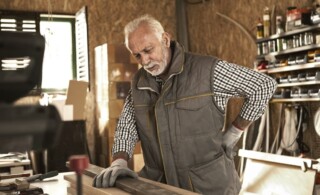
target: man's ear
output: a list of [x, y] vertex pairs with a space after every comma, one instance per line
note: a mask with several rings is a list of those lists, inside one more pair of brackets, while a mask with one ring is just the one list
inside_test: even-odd
[[162, 35], [162, 39], [166, 47], [170, 47], [170, 40], [171, 42], [170, 34], [166, 32], [165, 31]]

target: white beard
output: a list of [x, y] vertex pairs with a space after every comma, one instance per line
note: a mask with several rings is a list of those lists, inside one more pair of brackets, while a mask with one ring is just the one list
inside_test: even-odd
[[[167, 62], [167, 56], [168, 56], [166, 52], [165, 46], [166, 45], [162, 44], [162, 52], [163, 58], [161, 62], [159, 63], [151, 61], [148, 65], [145, 65], [143, 66], [146, 71], [148, 72], [153, 76], [157, 76], [163, 73], [168, 65]], [[160, 67], [152, 71], [149, 71], [148, 68], [154, 67], [152, 66], [156, 66]]]

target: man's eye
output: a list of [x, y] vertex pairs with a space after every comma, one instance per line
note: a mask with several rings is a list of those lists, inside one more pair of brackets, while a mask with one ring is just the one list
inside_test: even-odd
[[152, 52], [152, 48], [145, 50], [145, 54], [146, 53], [148, 54]]
[[136, 55], [135, 56], [136, 59], [140, 59], [140, 54], [138, 54]]

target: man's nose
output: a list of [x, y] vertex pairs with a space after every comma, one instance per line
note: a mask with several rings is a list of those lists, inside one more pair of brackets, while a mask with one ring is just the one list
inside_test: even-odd
[[141, 57], [141, 64], [144, 66], [149, 64], [150, 60], [149, 61], [149, 56], [146, 54], [142, 54]]

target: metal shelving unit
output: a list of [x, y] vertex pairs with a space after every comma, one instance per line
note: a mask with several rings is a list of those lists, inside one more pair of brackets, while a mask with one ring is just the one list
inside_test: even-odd
[[[311, 62], [309, 63], [292, 65], [288, 65], [280, 67], [276, 67], [263, 70], [259, 70], [259, 72], [276, 76], [279, 74], [278, 76], [282, 74], [289, 74], [292, 72], [298, 73], [306, 71], [320, 70], [320, 62]], [[297, 55], [306, 53], [312, 50], [320, 49], [320, 44], [313, 43], [315, 44], [311, 44], [302, 46], [288, 49], [276, 52], [272, 52], [265, 54], [256, 56], [257, 59], [269, 58], [271, 56], [275, 58], [280, 57], [285, 57], [291, 55]], [[259, 39], [255, 42], [258, 44], [263, 44], [261, 43], [283, 38], [289, 38], [293, 36], [293, 35], [297, 35], [302, 33], [313, 32], [320, 32], [320, 24], [316, 25], [308, 26], [298, 29], [276, 35], [271, 36], [266, 38]], [[278, 88], [304, 87], [316, 87], [316, 85], [320, 85], [320, 80], [314, 80], [312, 81], [295, 82], [281, 83], [278, 84]], [[320, 97], [311, 97], [309, 98], [273, 98], [269, 103], [276, 103], [297, 102], [320, 101]]]
[[320, 44], [310, 44], [312, 45], [301, 46], [296, 48], [292, 48], [277, 52], [272, 52], [267, 54], [261, 55], [256, 56], [256, 58], [263, 58], [267, 56], [268, 55], [276, 56], [289, 54], [301, 52], [314, 49], [318, 49], [320, 48]]

